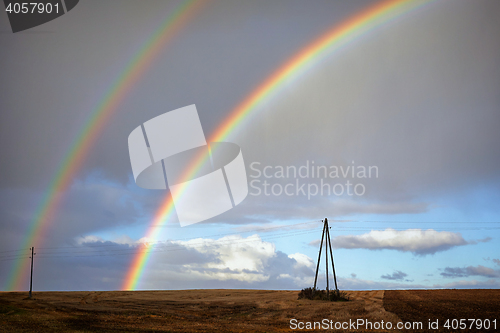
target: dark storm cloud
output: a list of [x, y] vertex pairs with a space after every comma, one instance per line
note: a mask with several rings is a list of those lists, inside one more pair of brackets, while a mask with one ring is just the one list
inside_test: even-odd
[[[158, 199], [150, 196], [149, 192], [130, 191], [128, 186], [106, 180], [97, 173], [81, 181], [74, 183], [66, 192], [64, 198], [56, 209], [56, 213], [38, 229], [39, 235], [30, 246], [34, 246], [39, 255], [37, 258], [43, 259], [43, 248], [55, 248], [52, 252], [71, 253], [73, 247], [78, 246], [82, 236], [104, 230], [131, 226], [147, 218], [144, 214], [144, 209], [151, 210], [150, 205], [159, 206]], [[36, 197], [40, 194], [26, 189], [9, 189], [0, 191], [0, 216], [3, 226], [0, 236], [1, 251], [24, 250], [19, 253], [25, 253], [28, 249], [20, 249], [26, 238], [26, 234], [33, 232], [33, 218], [37, 216], [37, 202]], [[48, 262], [48, 266], [43, 266], [48, 272], [64, 270], [68, 257], [60, 260], [47, 258], [41, 262]], [[6, 258], [0, 258], [0, 271], [5, 272], [10, 272], [15, 262], [10, 255]], [[4, 285], [8, 278], [8, 274], [0, 274], [0, 285]], [[102, 262], [101, 257], [90, 258]], [[118, 262], [124, 257], [120, 256]], [[69, 247], [69, 251], [64, 247]]]
[[[355, 43], [321, 62], [321, 70], [315, 66], [292, 85], [259, 107], [232, 136], [231, 140], [241, 145], [247, 166], [254, 161], [272, 165], [302, 165], [307, 159], [328, 165], [348, 165], [352, 162], [380, 167], [380, 178], [362, 180], [368, 190], [363, 198], [340, 198], [268, 197], [248, 198], [240, 207], [214, 220], [230, 223], [264, 222], [278, 218], [311, 217], [311, 211], [323, 211], [322, 215], [422, 213], [428, 210], [429, 200], [420, 196], [484, 183], [498, 178], [498, 155], [490, 153], [499, 143], [497, 101], [499, 41], [487, 34], [475, 39], [483, 31], [495, 31], [494, 3], [481, 6], [460, 3], [450, 8], [441, 5], [419, 17], [410, 16], [395, 29], [386, 25], [361, 43]], [[78, 131], [100, 103], [128, 61], [160, 20], [159, 12], [171, 9], [176, 5], [153, 2], [145, 9], [133, 2], [114, 7], [112, 2], [98, 5], [110, 9], [92, 13], [96, 3], [87, 2], [71, 13], [71, 24], [63, 18], [50, 23], [57, 33], [38, 41], [32, 36], [3, 36], [4, 49], [3, 73], [13, 73], [2, 80], [0, 154], [7, 157], [0, 166], [0, 184], [45, 189]], [[82, 179], [98, 168], [109, 179], [126, 183], [131, 175], [126, 139], [131, 130], [144, 121], [173, 109], [196, 102], [207, 138], [239, 101], [290, 56], [344, 16], [356, 12], [358, 5], [319, 3], [317, 11], [311, 17], [292, 13], [312, 13], [305, 4], [296, 1], [285, 16], [279, 3], [230, 5], [222, 1], [207, 8], [162, 53], [156, 62], [124, 99], [91, 150], [75, 179]], [[128, 23], [120, 19], [126, 13], [134, 13]], [[485, 28], [481, 30], [474, 25], [478, 16]], [[92, 15], [94, 24], [88, 28], [88, 15]], [[458, 18], [465, 13], [471, 18], [465, 21]], [[285, 33], [292, 26], [298, 33]], [[256, 14], [260, 25], [252, 24]], [[462, 43], [452, 42], [461, 36]], [[449, 28], [435, 30], [444, 24]]]
[[[382, 214], [386, 215], [407, 214], [417, 214], [429, 211], [430, 204], [425, 202], [391, 202], [383, 200], [367, 200], [360, 198], [314, 196], [308, 201], [307, 195], [291, 196], [282, 195], [280, 196], [267, 195], [254, 196], [250, 193], [243, 202], [231, 210], [221, 215], [203, 222], [207, 224], [212, 223], [243, 224], [269, 223], [278, 219], [320, 219], [326, 216], [332, 218], [357, 214]], [[287, 183], [286, 181], [281, 183], [284, 187]]]
[[[1, 45], [0, 117], [0, 155], [9, 157], [0, 164], [1, 173], [10, 177], [0, 177], [0, 184], [19, 186], [47, 186], [48, 182], [55, 174], [60, 162], [91, 115], [119, 82], [120, 76], [155, 31], [165, 20], [165, 14], [174, 11], [181, 1], [150, 1], [147, 7], [136, 1], [85, 1], [69, 14], [32, 30], [49, 30], [54, 32], [48, 35], [2, 34]], [[97, 168], [102, 170], [113, 180], [127, 181], [130, 169], [127, 147], [127, 137], [131, 130], [152, 117], [186, 105], [197, 104], [206, 135], [210, 135], [241, 98], [273, 69], [324, 29], [368, 4], [334, 4], [326, 1], [318, 4], [324, 9], [313, 14], [305, 3], [299, 1], [289, 2], [287, 15], [283, 15], [281, 3], [243, 3], [235, 4], [230, 1], [219, 1], [204, 6], [164, 48], [161, 53], [122, 99], [103, 131], [98, 136], [76, 177], [81, 177]], [[8, 27], [7, 17], [3, 11], [0, 20], [1, 27]], [[285, 33], [291, 28], [295, 30], [294, 34]], [[255, 17], [259, 17], [259, 24], [255, 24]]]
[[[500, 71], [497, 65], [500, 58], [500, 40], [486, 37], [476, 23], [478, 17], [486, 17], [483, 27], [489, 31], [498, 31], [498, 26], [490, 12], [498, 12], [497, 5], [492, 8], [471, 6], [462, 2], [452, 8], [437, 7], [420, 18], [418, 23], [412, 18], [400, 23], [397, 29], [383, 29], [364, 43], [357, 44], [324, 61], [318, 69], [314, 68], [281, 93], [279, 97], [267, 103], [262, 110], [244, 130], [240, 143], [249, 158], [270, 165], [301, 165], [307, 160], [315, 160], [316, 164], [337, 165], [350, 165], [352, 161], [364, 165], [377, 165], [380, 171], [380, 178], [364, 180], [367, 192], [363, 199], [405, 202], [419, 202], [423, 196], [450, 194], [480, 186], [498, 188], [500, 156], [492, 153], [500, 143], [500, 135], [496, 128], [498, 122]], [[467, 24], [459, 17], [465, 13], [471, 17]], [[447, 29], [432, 28], [442, 24], [447, 25]]]

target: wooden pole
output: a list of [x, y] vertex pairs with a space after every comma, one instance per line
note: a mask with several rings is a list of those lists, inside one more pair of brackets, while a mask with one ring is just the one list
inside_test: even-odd
[[[329, 299], [329, 286], [328, 267], [328, 243], [326, 237], [325, 239], [325, 252], [326, 276], [326, 289], [327, 299]], [[325, 220], [325, 231], [328, 232], [328, 221], [326, 217]]]
[[33, 268], [34, 252], [34, 247], [32, 247], [31, 250], [31, 269], [30, 286], [29, 297], [31, 300], [32, 296], [32, 286], [33, 272]]
[[336, 275], [334, 265], [334, 261], [331, 244], [331, 240], [329, 230], [329, 228], [327, 228], [327, 242], [329, 245], [330, 249], [330, 253], [332, 265], [332, 268], [334, 277], [335, 289], [337, 293], [337, 295], [339, 295], [339, 291], [337, 286]]
[[320, 248], [319, 250], [317, 266], [315, 275], [315, 279], [314, 283], [313, 292], [313, 294], [316, 289], [317, 282], [317, 278], [319, 269], [320, 260], [322, 248], [324, 236], [325, 234], [325, 230], [326, 224], [324, 224], [323, 233], [322, 231], [322, 236], [320, 244]]

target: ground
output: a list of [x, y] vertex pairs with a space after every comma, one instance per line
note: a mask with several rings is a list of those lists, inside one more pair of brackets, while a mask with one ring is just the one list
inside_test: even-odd
[[[423, 322], [423, 329], [402, 330], [406, 332], [455, 332], [459, 331], [442, 327], [446, 319], [496, 319], [497, 330], [491, 325], [490, 332], [498, 331], [500, 324], [500, 290], [451, 290], [349, 291], [350, 302], [337, 302], [297, 300], [298, 291], [230, 290], [180, 290], [176, 291], [146, 291], [62, 292], [35, 292], [32, 299], [28, 301], [26, 292], [0, 292], [0, 332], [213, 332], [282, 332], [305, 331], [297, 329], [292, 330], [290, 326], [292, 318], [302, 323], [328, 321], [346, 323], [362, 319], [375, 325], [384, 321], [384, 327], [390, 322], [393, 328], [400, 322]], [[331, 330], [338, 332], [383, 332], [387, 329], [367, 330], [364, 325], [355, 330], [350, 327]], [[428, 330], [428, 321], [439, 321], [440, 330]], [[391, 328], [392, 333], [400, 330]]]

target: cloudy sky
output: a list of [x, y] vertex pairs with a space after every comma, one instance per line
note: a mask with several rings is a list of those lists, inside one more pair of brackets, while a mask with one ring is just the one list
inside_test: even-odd
[[[214, 1], [205, 2], [168, 41], [131, 87], [71, 178], [69, 186], [58, 193], [61, 199], [54, 214], [33, 241], [36, 248], [34, 290], [120, 290], [136, 252], [144, 250], [144, 241], [156, 242], [137, 289], [231, 288], [296, 289], [312, 286], [324, 216], [329, 218], [339, 289], [444, 288], [500, 288], [500, 153], [500, 20], [500, 1], [432, 1], [396, 17], [318, 59], [260, 103], [226, 139], [241, 146], [250, 186], [247, 198], [232, 210], [200, 223], [181, 228], [175, 214], [169, 216], [155, 240], [144, 238], [158, 208], [170, 192], [140, 189], [133, 180], [126, 138], [134, 128], [157, 115], [195, 103], [205, 135], [209, 138], [236, 106], [281, 66], [315, 39], [379, 1]], [[181, 1], [82, 0], [72, 11], [46, 24], [13, 35], [5, 12], [0, 13], [0, 290], [6, 290], [15, 262], [20, 259], [24, 268], [29, 271], [28, 250], [21, 248], [36, 218], [36, 212], [62, 162], [85, 123], [110, 92], [128, 64]], [[28, 277], [23, 274], [20, 290], [29, 289]], [[301, 168], [310, 174], [279, 173]], [[325, 288], [323, 260], [319, 286]], [[318, 176], [318, 166], [329, 171]]]

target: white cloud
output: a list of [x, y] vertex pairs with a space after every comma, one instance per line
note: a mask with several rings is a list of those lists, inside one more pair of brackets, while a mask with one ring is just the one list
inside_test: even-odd
[[[400, 231], [389, 228], [382, 231], [374, 230], [361, 235], [351, 235], [335, 237], [332, 243], [336, 248], [380, 250], [385, 249], [395, 250], [403, 252], [410, 252], [416, 255], [425, 255], [447, 250], [457, 246], [461, 246], [469, 244], [459, 233], [444, 231], [436, 231], [432, 229], [425, 230], [419, 229], [411, 229]], [[319, 244], [319, 240], [309, 243], [315, 246]]]
[[238, 235], [233, 235], [215, 239], [198, 238], [185, 241], [174, 241], [152, 242], [144, 237], [135, 242], [126, 236], [119, 237], [113, 241], [109, 241], [97, 236], [91, 235], [76, 239], [81, 248], [80, 253], [85, 250], [94, 251], [96, 245], [106, 245], [103, 251], [110, 251], [114, 254], [118, 252], [132, 256], [138, 247], [146, 246], [152, 251], [151, 262], [155, 262], [148, 269], [139, 288], [147, 288], [156, 289], [160, 286], [167, 284], [172, 288], [214, 288], [239, 287], [291, 289], [303, 288], [312, 284], [312, 280], [314, 276], [314, 261], [306, 255], [301, 253], [296, 253], [288, 255], [276, 249], [274, 244], [263, 240], [257, 235], [245, 237]]
[[245, 271], [260, 272], [262, 271], [267, 261], [275, 255], [276, 250], [274, 244], [262, 241], [259, 236], [255, 235], [244, 238], [237, 236], [227, 236], [217, 240], [200, 238], [187, 241], [176, 241], [172, 243], [179, 244], [205, 254], [217, 254], [218, 261], [206, 263], [206, 267], [219, 270], [228, 269], [234, 272], [241, 272]]
[[104, 243], [108, 242], [111, 244], [122, 245], [135, 246], [143, 244], [147, 244], [149, 239], [146, 236], [136, 241], [130, 237], [126, 235], [122, 235], [115, 238], [111, 240], [106, 240], [100, 236], [92, 235], [87, 235], [85, 236], [80, 236], [75, 238], [76, 244], [81, 245], [92, 245], [92, 243]]
[[287, 256], [290, 258], [296, 260], [297, 263], [294, 265], [297, 267], [303, 266], [311, 268], [314, 268], [315, 264], [313, 260], [309, 257], [306, 255], [299, 253], [294, 253], [296, 254], [291, 254]]
[[459, 289], [495, 289], [500, 288], [500, 283], [498, 280], [490, 279], [486, 281], [468, 280], [462, 280], [446, 284], [435, 284], [431, 286], [419, 284], [399, 282], [383, 282], [353, 278], [338, 277], [338, 286], [340, 290], [387, 290], [410, 289], [450, 289], [454, 288]]
[[380, 290], [403, 289], [428, 289], [429, 287], [424, 285], [416, 284], [411, 284], [400, 282], [381, 282], [361, 279], [353, 277], [348, 278], [340, 277], [336, 280], [338, 280], [338, 288], [341, 290]]
[[[245, 238], [239, 235], [232, 235], [217, 239], [207, 239], [199, 238], [186, 241], [174, 241], [160, 245], [157, 252], [153, 254], [156, 265], [149, 267], [149, 271], [142, 284], [142, 288], [157, 285], [159, 280], [164, 280], [164, 276], [169, 276], [169, 282], [176, 288], [181, 288], [185, 285], [191, 288], [219, 288], [238, 287], [265, 288], [292, 289], [303, 288], [311, 284], [314, 273], [314, 261], [304, 254], [298, 253], [287, 255], [277, 250], [274, 244], [262, 240], [257, 234]], [[189, 260], [185, 258], [188, 254], [197, 260]], [[166, 251], [161, 251], [162, 247], [166, 247]], [[174, 252], [169, 249], [182, 250]], [[172, 257], [177, 258], [174, 263]]]
[[500, 283], [498, 280], [490, 279], [485, 281], [469, 280], [462, 280], [450, 283], [443, 285], [434, 285], [433, 288], [438, 288], [449, 289], [453, 288], [462, 289], [496, 289], [500, 288]]
[[86, 235], [88, 236], [84, 236], [78, 237], [76, 238], [76, 242], [79, 246], [80, 245], [87, 243], [91, 243], [104, 242], [106, 241], [101, 237], [93, 235]]
[[486, 243], [492, 240], [492, 238], [490, 237], [484, 237], [486, 238], [475, 240], [470, 241], [467, 243], [471, 244]]
[[286, 224], [270, 223], [264, 225], [260, 224], [261, 225], [246, 225], [239, 227], [234, 228], [235, 232], [240, 233], [254, 232], [258, 232], [259, 234], [268, 232], [283, 231], [302, 230], [317, 229], [318, 225], [321, 221], [319, 220], [306, 222], [290, 224]]
[[446, 267], [441, 274], [441, 276], [454, 278], [458, 277], [481, 276], [485, 277], [494, 278], [500, 277], [500, 271], [480, 265], [476, 266], [468, 266], [463, 268], [457, 267]]
[[389, 274], [382, 275], [381, 277], [382, 279], [393, 280], [399, 280], [403, 281], [408, 274], [398, 270], [389, 275]]

